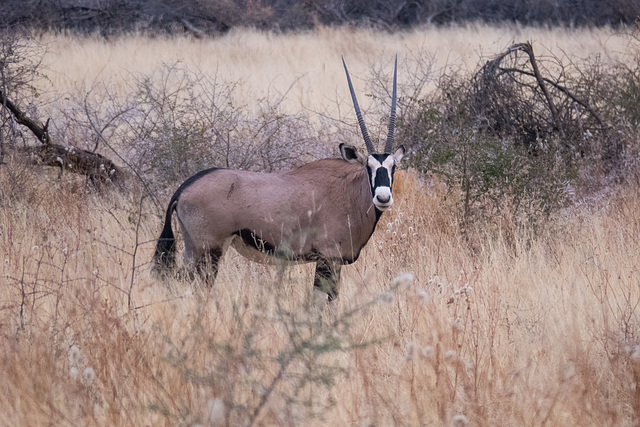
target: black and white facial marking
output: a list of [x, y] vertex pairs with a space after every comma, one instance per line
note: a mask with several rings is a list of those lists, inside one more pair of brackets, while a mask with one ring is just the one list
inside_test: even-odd
[[372, 154], [368, 156], [366, 165], [369, 176], [374, 205], [379, 211], [383, 212], [390, 208], [393, 203], [393, 199], [391, 190], [392, 186], [393, 178], [396, 166], [400, 161], [404, 154], [404, 147], [400, 146], [394, 154]]

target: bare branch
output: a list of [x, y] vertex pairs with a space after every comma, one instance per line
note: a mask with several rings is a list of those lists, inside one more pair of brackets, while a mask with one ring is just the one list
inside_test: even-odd
[[99, 154], [73, 147], [66, 147], [52, 142], [48, 132], [49, 119], [44, 126], [30, 118], [0, 91], [0, 100], [15, 117], [16, 122], [29, 128], [43, 145], [18, 148], [16, 150], [28, 153], [35, 157], [37, 163], [53, 166], [76, 173], [86, 175], [93, 183], [100, 183], [115, 182], [123, 179], [123, 172], [111, 160]]
[[0, 102], [7, 107], [9, 111], [13, 114], [17, 123], [25, 126], [32, 131], [38, 140], [44, 144], [49, 144], [50, 141], [47, 129], [49, 121], [43, 126], [31, 119], [12, 102], [8, 99], [2, 91], [0, 91]]
[[[565, 94], [565, 95], [584, 108], [593, 116], [600, 125], [603, 132], [608, 132], [609, 126], [591, 106], [586, 102], [582, 100], [575, 95], [565, 87], [547, 78], [543, 78], [544, 82], [548, 83], [558, 90]], [[517, 73], [533, 77], [535, 77], [534, 74], [517, 68], [500, 68], [500, 71], [508, 73]]]

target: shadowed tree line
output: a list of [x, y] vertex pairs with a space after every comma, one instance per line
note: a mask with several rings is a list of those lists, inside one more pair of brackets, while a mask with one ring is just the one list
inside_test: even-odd
[[142, 31], [157, 33], [190, 33], [197, 37], [225, 32], [235, 27], [249, 27], [283, 31], [312, 28], [318, 25], [338, 25], [349, 24], [369, 26], [390, 30], [428, 23], [439, 24], [461, 23], [469, 21], [502, 22], [517, 22], [523, 24], [578, 25], [629, 25], [640, 17], [640, 3], [636, 0], [518, 0], [338, 0], [226, 0], [219, 1], [191, 0], [4, 0], [0, 4], [0, 26], [55, 30], [69, 29], [80, 32], [98, 32], [106, 36], [123, 32]]

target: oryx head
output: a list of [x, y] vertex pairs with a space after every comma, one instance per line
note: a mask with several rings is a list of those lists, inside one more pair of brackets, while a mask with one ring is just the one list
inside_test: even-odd
[[340, 144], [341, 154], [344, 160], [358, 162], [364, 165], [367, 169], [374, 206], [380, 211], [384, 211], [391, 207], [393, 200], [391, 190], [395, 168], [402, 158], [406, 150], [401, 144], [392, 155], [396, 115], [397, 71], [397, 56], [395, 62], [393, 83], [392, 100], [388, 135], [383, 153], [376, 153], [366, 128], [357, 100], [346, 64], [342, 58], [357, 118], [368, 152], [367, 158], [359, 153], [352, 145]]

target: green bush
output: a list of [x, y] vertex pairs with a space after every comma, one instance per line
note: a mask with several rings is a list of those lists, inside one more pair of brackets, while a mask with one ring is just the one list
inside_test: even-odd
[[[508, 138], [494, 136], [478, 129], [464, 105], [458, 105], [454, 112], [451, 108], [445, 113], [423, 103], [423, 107], [411, 122], [411, 126], [419, 128], [421, 132], [412, 129], [413, 134], [421, 134], [425, 137], [414, 142], [410, 165], [425, 173], [434, 173], [446, 182], [450, 193], [457, 193], [460, 218], [467, 229], [475, 225], [494, 223], [509, 218], [517, 225], [539, 226], [556, 209], [565, 205], [571, 192], [570, 183], [575, 176], [575, 169], [563, 167], [557, 152], [541, 145], [534, 151], [523, 144], [517, 144]], [[447, 98], [451, 104], [453, 98]]]

